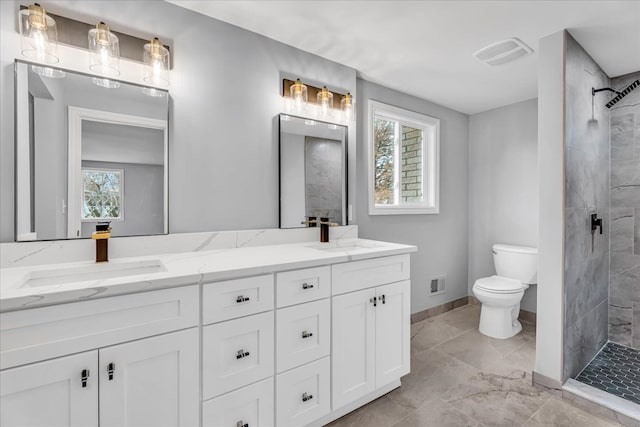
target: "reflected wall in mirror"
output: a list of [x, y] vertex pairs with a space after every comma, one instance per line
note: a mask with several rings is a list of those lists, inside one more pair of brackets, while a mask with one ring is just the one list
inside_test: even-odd
[[63, 78], [52, 78], [27, 62], [15, 61], [16, 100], [16, 241], [88, 238], [95, 229], [96, 221], [111, 221], [112, 236], [129, 236], [168, 233], [168, 93], [123, 82], [99, 86], [92, 76], [66, 71], [52, 74]]
[[345, 126], [281, 114], [280, 119], [280, 228], [292, 228], [307, 227], [303, 222], [310, 217], [328, 217], [330, 221], [342, 225], [347, 225], [346, 214], [347, 198], [346, 193], [347, 172], [346, 170], [347, 130]]

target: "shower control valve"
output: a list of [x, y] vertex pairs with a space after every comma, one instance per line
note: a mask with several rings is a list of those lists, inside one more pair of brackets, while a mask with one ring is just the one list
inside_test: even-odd
[[591, 230], [593, 234], [598, 228], [599, 230], [599, 234], [603, 234], [602, 225], [602, 219], [597, 217], [597, 213], [593, 213], [592, 215], [591, 213]]

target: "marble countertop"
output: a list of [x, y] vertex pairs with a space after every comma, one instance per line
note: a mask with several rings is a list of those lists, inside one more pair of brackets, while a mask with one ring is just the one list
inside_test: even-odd
[[[310, 242], [248, 247], [111, 259], [108, 263], [96, 265], [92, 262], [76, 262], [0, 269], [0, 312], [16, 310], [40, 306], [85, 300], [94, 298], [203, 283], [287, 270], [305, 268], [371, 258], [416, 252], [417, 248], [413, 246], [360, 239], [343, 239], [329, 243]], [[104, 277], [92, 279], [96, 272]]]

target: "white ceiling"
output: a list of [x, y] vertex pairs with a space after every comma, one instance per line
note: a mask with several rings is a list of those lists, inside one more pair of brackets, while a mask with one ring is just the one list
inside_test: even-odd
[[[437, 103], [468, 114], [484, 111], [537, 96], [537, 61], [538, 39], [566, 28], [611, 77], [640, 70], [640, 0], [626, 1], [294, 1], [179, 1], [170, 2], [246, 29], [356, 69], [363, 78]], [[534, 54], [511, 63], [494, 67], [486, 65], [472, 57], [472, 53], [484, 46], [510, 37], [517, 37], [534, 49]]]

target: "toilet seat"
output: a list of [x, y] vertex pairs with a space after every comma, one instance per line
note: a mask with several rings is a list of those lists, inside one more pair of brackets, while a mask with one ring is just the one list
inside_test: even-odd
[[477, 288], [484, 291], [492, 293], [508, 294], [521, 292], [528, 288], [528, 285], [523, 284], [517, 280], [494, 275], [494, 276], [482, 278], [477, 280], [474, 285]]

